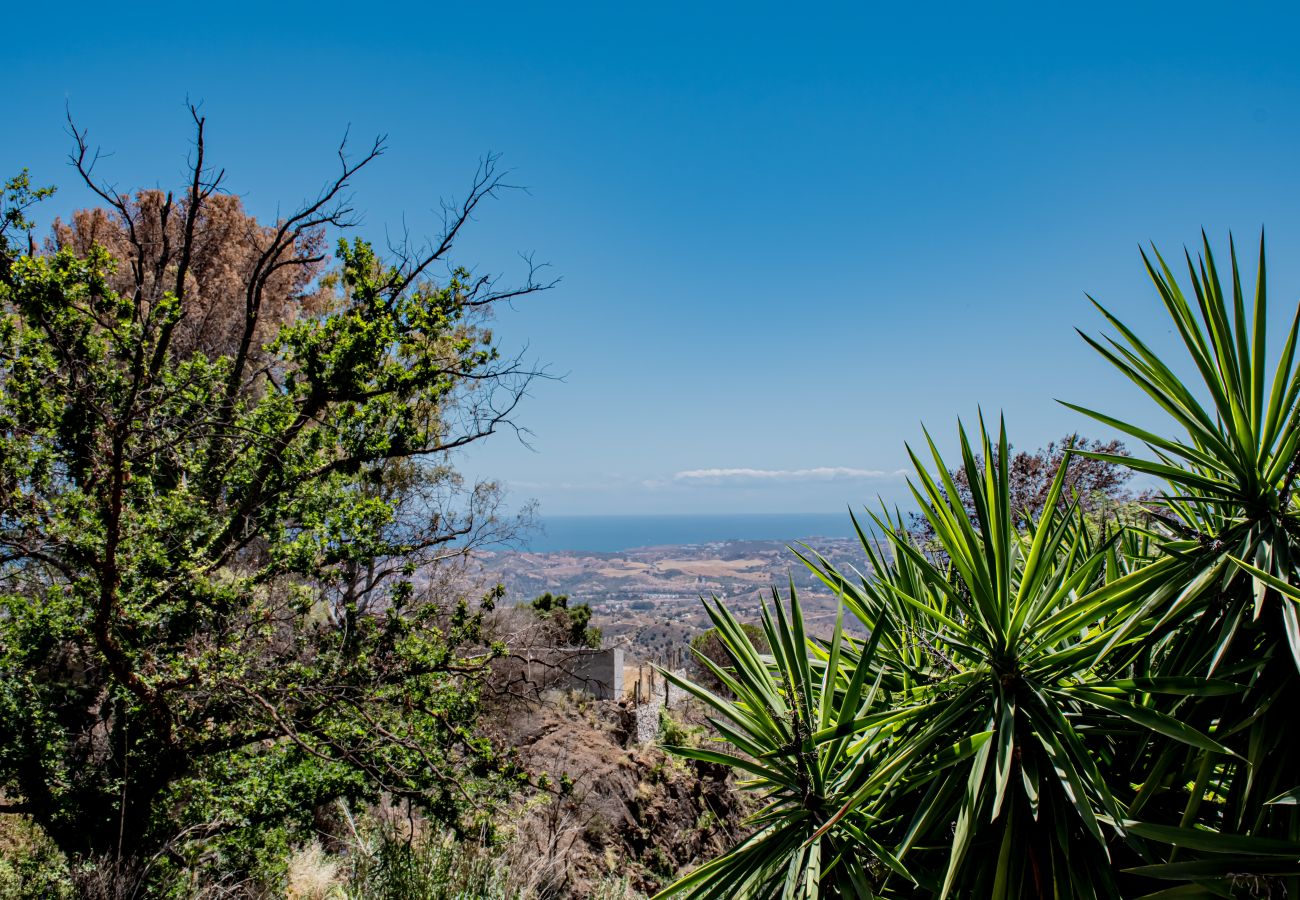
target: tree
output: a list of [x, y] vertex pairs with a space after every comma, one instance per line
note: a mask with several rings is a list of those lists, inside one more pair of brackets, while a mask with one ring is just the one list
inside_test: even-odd
[[[113, 198], [116, 205], [75, 211], [67, 223], [56, 219], [47, 247], [52, 251], [65, 249], [84, 258], [97, 246], [106, 250], [116, 265], [105, 278], [112, 291], [133, 297], [138, 291], [144, 305], [155, 306], [168, 291], [176, 292], [178, 276], [183, 278], [187, 313], [177, 322], [169, 339], [169, 351], [182, 358], [197, 351], [211, 357], [237, 354], [244, 324], [242, 307], [231, 300], [244, 295], [263, 255], [277, 242], [276, 228], [262, 225], [244, 210], [241, 197], [215, 192], [196, 203], [192, 222], [189, 199], [155, 189], [138, 191], [134, 196]], [[317, 315], [331, 306], [333, 279], [320, 280], [326, 269], [326, 237], [324, 227], [302, 229], [279, 240], [286, 243], [278, 266], [266, 276], [258, 306], [258, 325], [248, 352], [259, 355], [281, 327], [303, 316]], [[189, 255], [181, 277], [182, 257], [188, 244]]]
[[0, 256], [0, 783], [13, 811], [29, 813], [70, 855], [148, 854], [163, 846], [180, 853], [177, 836], [209, 838], [274, 824], [332, 798], [363, 798], [387, 791], [453, 824], [511, 764], [474, 733], [475, 683], [494, 650], [479, 643], [480, 614], [469, 599], [441, 596], [427, 566], [500, 532], [493, 485], [464, 486], [449, 465], [450, 453], [506, 427], [536, 370], [501, 355], [482, 322], [494, 305], [547, 288], [533, 277], [513, 288], [447, 263], [457, 238], [480, 204], [505, 188], [494, 158], [485, 159], [462, 202], [445, 206], [444, 231], [428, 245], [403, 244], [382, 258], [366, 240], [338, 238], [332, 266], [325, 262], [326, 238], [356, 224], [346, 197], [355, 175], [384, 152], [381, 139], [356, 158], [339, 148], [339, 171], [315, 199], [271, 225], [261, 226], [220, 190], [223, 178], [204, 157], [205, 120], [193, 109], [196, 140], [185, 193], [121, 195], [98, 180], [85, 132], [75, 131], [74, 166], [105, 206], [57, 227], [45, 253], [20, 240], [27, 207], [39, 197], [21, 177], [7, 184]]
[[[1083, 437], [1076, 432], [1067, 435], [1032, 453], [1022, 451], [1011, 454], [1008, 469], [1010, 507], [1017, 515], [1017, 524], [1023, 527], [1026, 520], [1039, 518], [1045, 508], [1055, 476], [1066, 462], [1067, 453], [1073, 452], [1072, 464], [1067, 467], [1063, 485], [1063, 495], [1068, 501], [1075, 500], [1084, 512], [1097, 512], [1132, 499], [1125, 487], [1133, 475], [1121, 460], [1129, 455], [1122, 442], [1115, 440], [1104, 442]], [[955, 469], [955, 482], [966, 506], [970, 506], [971, 484], [966, 468]]]
[[554, 595], [547, 592], [531, 601], [530, 608], [553, 627], [557, 640], [568, 646], [599, 648], [602, 637], [601, 629], [589, 626], [592, 615], [591, 605], [585, 603], [570, 607], [568, 595]]

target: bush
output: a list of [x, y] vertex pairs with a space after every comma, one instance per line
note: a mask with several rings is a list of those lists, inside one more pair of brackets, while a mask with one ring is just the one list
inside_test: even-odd
[[0, 817], [0, 900], [71, 900], [75, 896], [73, 881], [64, 857], [39, 828], [24, 817], [10, 815]]
[[672, 746], [695, 746], [699, 744], [704, 733], [704, 728], [697, 726], [693, 726], [679, 720], [667, 706], [661, 706], [659, 712], [659, 739], [662, 744]]
[[589, 626], [592, 615], [591, 605], [584, 603], [570, 607], [568, 595], [555, 595], [547, 592], [531, 601], [530, 607], [551, 626], [555, 634], [556, 643], [560, 645], [593, 648], [600, 648], [602, 634], [601, 629]]

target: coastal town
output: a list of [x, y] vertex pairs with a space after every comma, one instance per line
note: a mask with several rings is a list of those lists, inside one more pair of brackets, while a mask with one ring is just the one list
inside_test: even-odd
[[645, 547], [610, 553], [577, 551], [533, 552], [518, 550], [484, 551], [476, 556], [481, 581], [509, 584], [511, 601], [522, 603], [546, 592], [569, 595], [572, 603], [588, 603], [593, 611], [592, 625], [601, 628], [606, 646], [620, 646], [641, 659], [663, 659], [685, 648], [692, 638], [710, 626], [701, 598], [723, 599], [744, 620], [757, 621], [762, 600], [770, 600], [773, 587], [787, 596], [792, 579], [812, 633], [830, 633], [838, 604], [822, 582], [791, 551], [823, 556], [843, 571], [868, 568], [860, 542], [847, 538], [810, 538], [792, 545], [779, 541], [738, 540]]

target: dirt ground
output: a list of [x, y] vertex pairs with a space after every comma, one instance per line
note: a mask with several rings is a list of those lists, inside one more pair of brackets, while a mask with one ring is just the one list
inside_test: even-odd
[[593, 700], [582, 695], [554, 695], [511, 717], [509, 738], [531, 770], [548, 773], [552, 788], [524, 804], [518, 812], [512, 844], [533, 875], [532, 889], [541, 897], [587, 897], [592, 886], [611, 876], [628, 878], [633, 889], [648, 894], [729, 846], [742, 815], [740, 798], [726, 769], [677, 760], [653, 745], [636, 745], [631, 739], [631, 709], [626, 703]]

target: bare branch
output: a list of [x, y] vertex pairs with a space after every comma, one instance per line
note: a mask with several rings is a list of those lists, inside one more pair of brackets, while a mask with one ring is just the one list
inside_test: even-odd
[[245, 317], [243, 330], [227, 384], [226, 403], [231, 405], [244, 382], [244, 371], [257, 327], [264, 291], [268, 280], [275, 270], [274, 265], [280, 257], [305, 231], [324, 225], [345, 228], [355, 224], [349, 218], [353, 212], [346, 201], [339, 199], [355, 174], [384, 153], [386, 140], [384, 136], [377, 137], [367, 152], [358, 161], [350, 162], [346, 153], [346, 134], [338, 150], [341, 170], [338, 176], [323, 188], [316, 199], [282, 221], [272, 239], [255, 264], [249, 278], [245, 299]]

